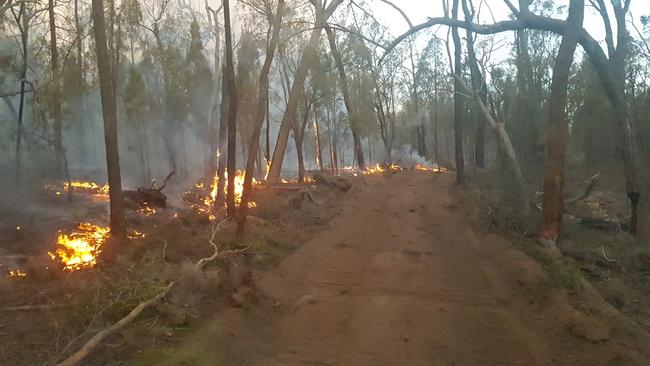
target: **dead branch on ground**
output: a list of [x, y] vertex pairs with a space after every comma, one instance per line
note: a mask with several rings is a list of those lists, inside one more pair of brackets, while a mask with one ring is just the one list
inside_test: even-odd
[[[98, 347], [103, 340], [117, 332], [133, 321], [141, 313], [148, 307], [162, 300], [172, 289], [177, 283], [177, 281], [171, 281], [161, 292], [136, 306], [129, 314], [115, 323], [97, 333], [76, 352], [60, 363], [56, 366], [72, 366], [77, 365], [87, 357], [94, 349]], [[221, 221], [216, 225], [212, 231], [209, 242], [214, 249], [212, 256], [202, 258], [196, 262], [195, 267], [200, 270], [208, 263], [225, 256], [240, 253], [248, 250], [250, 246], [243, 249], [220, 251], [218, 247], [214, 242], [217, 233], [225, 221]]]

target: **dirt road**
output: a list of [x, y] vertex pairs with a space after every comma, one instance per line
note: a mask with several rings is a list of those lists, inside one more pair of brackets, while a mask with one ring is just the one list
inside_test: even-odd
[[[467, 203], [453, 192], [453, 174], [430, 174], [409, 171], [396, 174], [359, 178], [338, 215], [324, 232], [288, 257], [274, 270], [257, 279], [258, 288], [275, 306], [260, 310], [230, 309], [217, 321], [195, 336], [190, 354], [203, 355], [192, 363], [235, 365], [545, 365], [617, 365], [640, 364], [646, 353], [617, 338], [618, 329], [602, 325], [595, 315], [587, 321], [569, 305], [565, 292], [553, 286], [537, 264], [496, 237], [477, 233], [469, 227]], [[589, 341], [580, 338], [580, 326], [602, 337]]]

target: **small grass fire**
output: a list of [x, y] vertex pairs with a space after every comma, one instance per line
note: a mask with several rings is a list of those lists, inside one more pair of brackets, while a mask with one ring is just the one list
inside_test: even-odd
[[[199, 213], [203, 214], [207, 213], [212, 218], [211, 212], [217, 198], [219, 191], [219, 181], [218, 172], [216, 172], [209, 187], [203, 182], [197, 182], [192, 191], [186, 191], [183, 195], [183, 201]], [[236, 205], [240, 205], [242, 198], [245, 172], [238, 170], [235, 172], [234, 187], [234, 199]], [[224, 198], [227, 191], [228, 181], [228, 172], [224, 172], [225, 183], [223, 187]], [[248, 207], [252, 209], [258, 205], [253, 201], [248, 201]], [[259, 182], [253, 178], [252, 184], [256, 186]], [[209, 192], [207, 195], [206, 193], [209, 188]]]
[[111, 230], [107, 227], [102, 227], [86, 222], [78, 225], [77, 230], [69, 233], [60, 231], [57, 236], [56, 244], [57, 248], [54, 253], [50, 252], [48, 254], [54, 260], [63, 264], [65, 270], [73, 271], [93, 267], [97, 262], [97, 257], [101, 251], [101, 247], [109, 236]]

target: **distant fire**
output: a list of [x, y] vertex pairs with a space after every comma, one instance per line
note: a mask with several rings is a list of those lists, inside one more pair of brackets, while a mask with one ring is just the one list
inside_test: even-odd
[[417, 164], [414, 168], [415, 168], [415, 170], [422, 171], [439, 172], [443, 172], [447, 170], [438, 166], [431, 167], [421, 164]]
[[145, 204], [143, 204], [139, 206], [136, 211], [140, 214], [144, 216], [148, 216], [155, 215], [157, 212], [157, 210]]
[[[212, 208], [215, 204], [219, 188], [219, 181], [218, 172], [215, 172], [215, 174], [209, 187], [208, 187], [202, 182], [197, 182], [195, 185], [195, 191], [188, 191], [184, 193], [183, 200], [191, 207], [199, 213], [208, 214], [211, 220], [215, 218], [211, 214]], [[242, 198], [245, 172], [237, 170], [235, 174], [234, 185], [234, 200], [236, 205], [240, 205]], [[225, 183], [223, 186], [223, 194], [225, 198], [228, 187], [228, 174], [227, 170], [224, 174]], [[249, 201], [247, 206], [252, 209], [258, 205], [253, 201]], [[252, 184], [255, 185], [260, 184], [253, 178]], [[208, 189], [211, 191], [207, 194], [201, 193], [201, 191], [205, 191]]]
[[102, 198], [108, 198], [109, 192], [109, 184], [99, 185], [95, 182], [77, 181], [71, 181], [69, 185], [66, 181], [63, 186], [65, 191], [68, 191], [84, 193], [89, 193]]
[[54, 260], [61, 262], [66, 270], [73, 271], [93, 267], [97, 261], [97, 257], [101, 251], [101, 247], [109, 236], [110, 230], [108, 227], [102, 227], [87, 223], [80, 223], [76, 231], [68, 234], [61, 232], [57, 235], [57, 248], [54, 253], [50, 252], [48, 254]]
[[129, 239], [142, 239], [146, 237], [147, 236], [143, 233], [137, 230], [134, 230], [127, 234], [127, 235]]
[[8, 276], [9, 277], [26, 277], [27, 275], [26, 273], [19, 269], [17, 269], [9, 271]]

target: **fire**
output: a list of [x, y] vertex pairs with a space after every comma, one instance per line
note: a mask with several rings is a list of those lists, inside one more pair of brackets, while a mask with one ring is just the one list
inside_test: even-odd
[[14, 269], [16, 270], [10, 270], [8, 276], [9, 277], [26, 277], [27, 275], [26, 273], [19, 269]]
[[129, 239], [142, 239], [146, 237], [147, 236], [143, 233], [137, 230], [133, 230], [128, 234], [127, 235]]
[[66, 182], [64, 183], [63, 187], [65, 191], [79, 192], [84, 193], [91, 193], [99, 197], [108, 197], [109, 191], [109, 184], [99, 185], [95, 182], [79, 181], [71, 181], [70, 183]]
[[154, 215], [157, 213], [156, 209], [148, 206], [148, 205], [145, 204], [138, 206], [137, 211], [138, 213], [144, 216], [149, 216]]
[[270, 170], [271, 166], [271, 161], [267, 160], [266, 161], [266, 170], [264, 180], [266, 181], [269, 175]]
[[382, 173], [386, 171], [383, 167], [378, 164], [375, 165], [377, 166], [368, 168], [362, 173], [365, 175], [377, 174]]
[[64, 269], [71, 271], [92, 267], [96, 264], [98, 254], [101, 253], [101, 247], [109, 236], [110, 230], [108, 227], [102, 227], [87, 223], [80, 223], [77, 231], [67, 234], [59, 232], [57, 238], [57, 248], [54, 253], [50, 252], [48, 253], [51, 258], [60, 262], [64, 265]]
[[[213, 205], [215, 204], [217, 196], [219, 192], [219, 181], [218, 170], [215, 174], [209, 187], [210, 191], [208, 195], [196, 197], [196, 194], [191, 191], [185, 192], [185, 201], [199, 213], [208, 213], [210, 220], [216, 219], [211, 213]], [[236, 205], [240, 205], [242, 198], [245, 174], [245, 172], [239, 170], [235, 172], [234, 187], [234, 200]], [[225, 198], [227, 192], [228, 180], [228, 172], [225, 170], [224, 175], [225, 183], [223, 189], [223, 194]], [[206, 188], [203, 182], [199, 182], [194, 185], [197, 190], [203, 190]], [[251, 208], [257, 207], [257, 203], [250, 201], [247, 206]], [[254, 178], [251, 183], [254, 185], [260, 184]]]
[[447, 170], [438, 166], [431, 167], [421, 164], [417, 164], [414, 168], [419, 171], [423, 171], [438, 172], [443, 172]]

